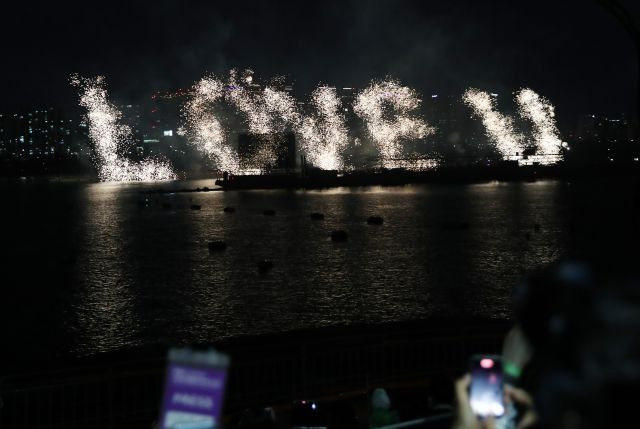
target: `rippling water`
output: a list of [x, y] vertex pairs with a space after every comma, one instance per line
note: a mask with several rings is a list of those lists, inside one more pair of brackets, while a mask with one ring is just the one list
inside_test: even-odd
[[[494, 183], [473, 185], [342, 188], [317, 191], [254, 191], [148, 194], [154, 188], [206, 186], [205, 182], [162, 184], [2, 183], [5, 234], [6, 264], [2, 312], [3, 340], [18, 347], [14, 357], [35, 351], [45, 356], [82, 355], [159, 342], [179, 343], [208, 341], [231, 336], [339, 324], [424, 318], [435, 315], [479, 315], [497, 318], [510, 318], [511, 287], [529, 269], [554, 260], [581, 246], [600, 247], [610, 232], [598, 234], [613, 209], [624, 213], [631, 201], [624, 192], [610, 193], [611, 184], [575, 184], [549, 181], [532, 183]], [[333, 243], [327, 234], [333, 229], [346, 229], [351, 237], [344, 243]], [[208, 253], [208, 240], [226, 240], [226, 252]], [[272, 272], [258, 273], [256, 262], [265, 257], [275, 262]], [[365, 220], [370, 215], [384, 216], [384, 225], [368, 225]], [[311, 221], [310, 212], [324, 212], [325, 221]], [[276, 216], [263, 216], [263, 209], [275, 209]], [[224, 206], [235, 206], [235, 213], [223, 213]], [[201, 204], [202, 210], [189, 210], [190, 204]], [[150, 201], [148, 208], [140, 204], [147, 197]], [[468, 228], [455, 227], [456, 223], [468, 224]]]

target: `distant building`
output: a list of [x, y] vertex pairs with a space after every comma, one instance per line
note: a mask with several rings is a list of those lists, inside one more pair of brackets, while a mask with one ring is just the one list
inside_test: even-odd
[[23, 111], [18, 113], [0, 114], [0, 157], [16, 160], [43, 159], [57, 159], [78, 158], [89, 153], [86, 143], [87, 137], [86, 125], [71, 118], [59, 109], [49, 108], [38, 108], [33, 110]]
[[172, 92], [154, 93], [145, 105], [123, 105], [118, 107], [122, 114], [122, 122], [130, 127], [132, 134], [132, 140], [134, 144], [129, 150], [128, 154], [135, 158], [141, 159], [145, 157], [166, 157], [174, 163], [180, 165], [182, 160], [187, 154], [192, 155], [191, 150], [185, 138], [179, 135], [178, 131], [181, 125], [181, 107], [189, 94], [189, 90], [179, 90]]
[[640, 153], [639, 143], [634, 136], [634, 127], [630, 120], [624, 115], [614, 117], [591, 114], [580, 116], [576, 122], [574, 131], [568, 135], [569, 158], [573, 160], [580, 161], [615, 162], [636, 160]]

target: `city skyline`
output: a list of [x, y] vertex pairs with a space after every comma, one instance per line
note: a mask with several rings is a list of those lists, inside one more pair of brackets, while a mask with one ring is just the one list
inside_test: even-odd
[[[6, 160], [23, 161], [31, 159], [85, 159], [85, 164], [95, 157], [95, 147], [90, 140], [85, 115], [72, 114], [62, 109], [34, 109], [12, 114], [0, 114], [0, 157]], [[171, 94], [155, 94], [150, 101], [151, 105], [116, 105], [122, 114], [122, 121], [130, 127], [132, 132], [131, 139], [121, 150], [133, 159], [159, 155], [166, 157], [182, 171], [196, 160], [206, 165], [206, 156], [196, 153], [197, 149], [183, 136], [177, 134], [184, 123], [179, 110], [189, 95], [189, 91], [178, 91]], [[482, 129], [482, 120], [472, 115], [472, 109], [464, 104], [460, 97], [431, 94], [424, 101], [419, 113], [436, 129], [421, 152], [436, 150], [443, 162], [473, 162], [490, 155], [492, 145]], [[596, 155], [589, 155], [592, 160], [624, 160], [637, 155], [629, 153], [620, 158], [620, 148], [634, 141], [630, 120], [624, 117], [609, 117], [584, 114], [572, 119], [572, 126], [563, 130], [561, 137], [572, 145], [584, 143], [593, 151], [595, 145], [600, 147]], [[343, 107], [350, 112], [346, 115], [349, 126], [349, 146], [347, 150], [349, 162], [362, 166], [370, 162], [365, 160], [376, 154], [369, 144], [359, 148], [353, 146], [353, 138], [362, 138], [364, 122], [351, 109], [357, 88], [338, 89]], [[238, 135], [249, 130], [245, 121], [229, 121], [228, 114], [238, 116], [231, 109], [224, 115], [228, 143], [240, 150]], [[498, 101], [497, 105], [498, 111], [509, 114], [507, 107], [509, 95], [492, 94]], [[314, 106], [305, 106], [306, 102], [298, 101], [304, 111], [309, 111]], [[58, 120], [64, 127], [58, 134]], [[48, 131], [56, 123], [55, 132]], [[581, 145], [572, 147], [582, 150]]]

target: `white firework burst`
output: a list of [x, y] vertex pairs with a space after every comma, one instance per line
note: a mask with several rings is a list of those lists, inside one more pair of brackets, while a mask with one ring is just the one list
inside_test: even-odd
[[302, 116], [298, 110], [295, 99], [286, 91], [277, 87], [282, 85], [283, 78], [273, 79], [276, 86], [270, 85], [263, 88], [254, 83], [253, 70], [244, 70], [241, 80], [237, 78], [238, 74], [236, 70], [231, 70], [225, 96], [226, 100], [240, 112], [246, 119], [247, 128], [249, 132], [259, 137], [261, 143], [248, 163], [253, 166], [252, 171], [256, 168], [263, 168], [270, 165], [274, 165], [278, 157], [279, 141], [284, 133], [288, 131], [295, 131], [302, 121]]
[[211, 110], [215, 104], [223, 99], [225, 93], [224, 83], [212, 76], [202, 79], [194, 85], [191, 98], [183, 105], [183, 114], [185, 121], [184, 133], [191, 144], [213, 161], [220, 170], [236, 174], [240, 173], [240, 163], [235, 149], [228, 144], [222, 124]]
[[462, 97], [463, 102], [473, 110], [475, 116], [479, 117], [484, 125], [487, 136], [504, 159], [517, 159], [524, 148], [523, 145], [523, 136], [517, 132], [512, 118], [506, 115], [501, 114], [497, 109], [495, 99], [488, 93], [474, 88], [470, 88], [465, 91]]
[[522, 117], [529, 120], [533, 123], [533, 137], [536, 144], [536, 161], [542, 164], [551, 164], [557, 162], [560, 156], [562, 145], [555, 119], [555, 114], [553, 105], [545, 98], [528, 88], [524, 88], [516, 93], [516, 98], [519, 108], [519, 112]]
[[386, 80], [378, 82], [373, 81], [370, 86], [358, 93], [354, 106], [354, 112], [364, 120], [369, 134], [379, 150], [383, 166], [387, 168], [393, 168], [397, 160], [403, 157], [403, 140], [410, 140], [421, 139], [433, 133], [435, 129], [427, 125], [425, 121], [412, 115], [413, 111], [418, 108], [421, 102], [415, 91], [392, 80]]
[[348, 133], [344, 116], [341, 111], [341, 104], [335, 88], [322, 86], [314, 90], [311, 97], [311, 103], [317, 113], [305, 117], [300, 121], [297, 131], [301, 141], [301, 145], [311, 163], [319, 168], [329, 170], [340, 170], [344, 168], [342, 154], [348, 143]]
[[95, 160], [99, 175], [100, 181], [140, 181], [171, 180], [176, 179], [176, 175], [169, 164], [163, 160], [148, 159], [134, 163], [118, 155], [118, 149], [131, 141], [131, 131], [129, 127], [119, 123], [122, 116], [121, 112], [108, 100], [103, 77], [88, 79], [77, 76], [72, 76], [71, 83], [80, 89], [80, 105], [87, 109], [86, 117], [89, 129], [89, 136], [95, 146], [96, 153]]

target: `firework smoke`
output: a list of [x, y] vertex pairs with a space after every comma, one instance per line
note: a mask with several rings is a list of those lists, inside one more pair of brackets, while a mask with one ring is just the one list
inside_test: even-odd
[[463, 103], [472, 108], [475, 116], [479, 117], [482, 121], [486, 131], [487, 137], [495, 144], [496, 148], [504, 159], [516, 159], [516, 154], [521, 153], [523, 149], [523, 136], [516, 131], [512, 118], [497, 112], [495, 100], [489, 93], [472, 88], [468, 88], [462, 96]]
[[340, 170], [344, 169], [342, 154], [348, 143], [348, 133], [344, 116], [341, 112], [341, 103], [335, 88], [322, 86], [313, 91], [311, 98], [311, 103], [315, 109], [316, 113], [306, 117], [302, 120], [297, 129], [301, 142], [302, 149], [306, 152], [308, 160], [314, 165], [324, 170]]
[[[379, 82], [372, 82], [369, 87], [361, 91], [357, 96], [353, 111], [364, 120], [369, 134], [379, 150], [383, 168], [393, 168], [397, 159], [402, 157], [403, 153], [402, 140], [407, 139], [420, 139], [435, 132], [434, 128], [430, 127], [421, 119], [411, 116], [411, 112], [419, 107], [421, 101], [415, 92], [393, 80], [387, 80]], [[392, 112], [394, 115], [393, 119], [389, 118]]]
[[72, 84], [80, 89], [80, 105], [87, 109], [86, 117], [89, 128], [89, 135], [96, 148], [96, 165], [101, 181], [137, 181], [170, 180], [175, 179], [176, 175], [167, 162], [155, 160], [145, 160], [136, 164], [118, 156], [119, 147], [130, 143], [131, 131], [129, 127], [118, 123], [122, 115], [115, 106], [108, 101], [103, 76], [92, 79], [84, 79], [74, 75], [71, 80]]
[[549, 101], [532, 90], [528, 88], [523, 88], [516, 95], [516, 100], [519, 107], [519, 112], [522, 117], [529, 120], [533, 123], [533, 136], [536, 143], [536, 161], [542, 164], [551, 164], [558, 160], [561, 149], [562, 142], [559, 137], [559, 132], [555, 120], [554, 107]]

